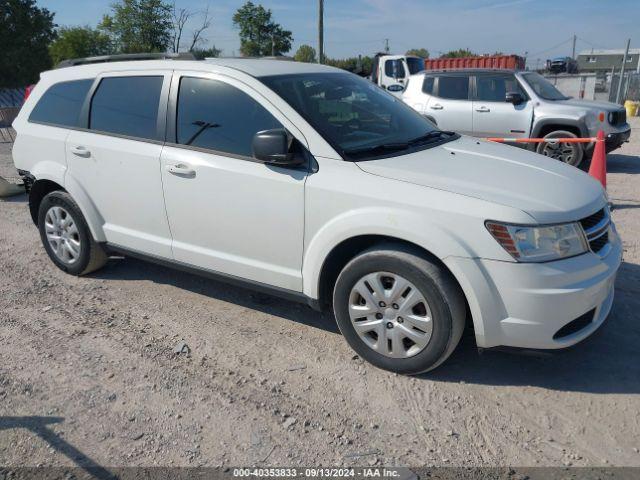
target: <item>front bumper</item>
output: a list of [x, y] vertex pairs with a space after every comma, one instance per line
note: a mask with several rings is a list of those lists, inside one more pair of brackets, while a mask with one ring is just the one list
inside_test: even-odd
[[624, 143], [628, 142], [630, 137], [631, 132], [630, 127], [629, 129], [621, 132], [615, 132], [607, 134], [605, 138], [606, 152], [608, 153], [620, 147]]
[[597, 330], [607, 317], [613, 303], [615, 278], [622, 259], [622, 247], [617, 235], [613, 235], [614, 239], [603, 258], [592, 252], [568, 259], [545, 263], [521, 263], [451, 257], [444, 261], [460, 282], [468, 301], [473, 318], [477, 344], [481, 349], [501, 346], [536, 349], [557, 349], [571, 346], [583, 340]]

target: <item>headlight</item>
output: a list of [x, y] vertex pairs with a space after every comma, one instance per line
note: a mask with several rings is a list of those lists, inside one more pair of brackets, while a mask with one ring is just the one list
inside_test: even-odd
[[503, 248], [517, 260], [521, 262], [542, 262], [561, 259], [578, 255], [587, 252], [589, 248], [581, 226], [577, 223], [536, 227], [502, 224], [495, 222], [486, 222], [487, 229]]

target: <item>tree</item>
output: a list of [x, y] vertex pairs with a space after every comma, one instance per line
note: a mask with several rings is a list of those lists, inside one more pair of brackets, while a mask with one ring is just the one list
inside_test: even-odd
[[266, 9], [260, 5], [257, 5], [248, 0], [244, 5], [237, 10], [233, 17], [233, 23], [239, 30], [241, 45], [240, 50], [243, 56], [271, 56], [281, 55], [290, 51], [293, 39], [290, 31], [284, 30], [282, 26], [273, 22], [271, 10]]
[[342, 59], [337, 59], [325, 58], [325, 64], [351, 72], [362, 76], [366, 76], [370, 75], [373, 67], [373, 58], [368, 56], [362, 57], [353, 57]]
[[443, 55], [442, 54], [442, 58], [454, 58], [471, 57], [475, 57], [479, 55], [473, 52], [468, 49], [459, 49], [457, 50], [453, 50], [448, 52]]
[[294, 56], [294, 59], [299, 62], [312, 63], [317, 62], [316, 51], [314, 48], [308, 45], [301, 45], [296, 52]]
[[[181, 50], [182, 40], [187, 23], [194, 17], [199, 14], [198, 12], [194, 12], [183, 8], [177, 9], [174, 3], [173, 8], [172, 20], [173, 26], [172, 30], [171, 43], [172, 50], [175, 54]], [[196, 47], [205, 41], [202, 35], [211, 25], [211, 18], [209, 14], [209, 7], [207, 6], [205, 10], [201, 12], [202, 18], [202, 22], [199, 27], [193, 30], [189, 48], [187, 49], [192, 52], [198, 48]]]
[[416, 56], [425, 59], [429, 58], [430, 53], [427, 49], [423, 48], [415, 48], [407, 51], [405, 55], [410, 56]]
[[54, 15], [45, 8], [36, 7], [35, 0], [0, 0], [0, 87], [12, 88], [25, 86], [37, 82], [40, 72], [51, 68], [51, 60], [48, 50], [48, 46], [55, 37], [55, 30], [56, 26], [53, 21]]
[[197, 60], [202, 60], [208, 57], [218, 57], [223, 50], [218, 49], [214, 46], [204, 49], [196, 48], [190, 51]]
[[113, 53], [113, 46], [110, 37], [101, 31], [87, 26], [83, 27], [64, 27], [58, 30], [58, 38], [50, 45], [49, 50], [53, 63], [56, 64], [64, 60], [72, 58], [86, 57], [102, 55], [107, 55]]
[[118, 50], [125, 53], [166, 52], [171, 40], [173, 26], [172, 19], [172, 6], [161, 0], [120, 0], [111, 6], [112, 15], [105, 15], [100, 23], [99, 28], [110, 35]]

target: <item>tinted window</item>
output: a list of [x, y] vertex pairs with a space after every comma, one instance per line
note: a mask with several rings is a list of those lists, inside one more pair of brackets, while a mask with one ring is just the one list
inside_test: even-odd
[[54, 85], [49, 88], [38, 102], [31, 113], [29, 119], [31, 121], [49, 123], [63, 126], [78, 127], [80, 112], [86, 96], [94, 80], [90, 79], [59, 83]]
[[[400, 100], [388, 94], [371, 82], [349, 73], [313, 73], [309, 74], [279, 75], [259, 79], [272, 89], [308, 121], [337, 151], [350, 158], [371, 158], [382, 155], [390, 157], [397, 148], [398, 156], [407, 153], [412, 146], [408, 145], [411, 141], [435, 130], [433, 125], [423, 117]], [[436, 133], [429, 141], [443, 140]], [[416, 146], [416, 148], [428, 148], [427, 142]], [[355, 153], [358, 149], [363, 153]]]
[[100, 83], [92, 99], [89, 129], [135, 137], [153, 139], [157, 139], [157, 121], [159, 105], [163, 80], [163, 76], [119, 77], [104, 78]]
[[424, 82], [423, 85], [423, 92], [427, 94], [432, 95], [433, 93], [435, 78], [431, 76], [425, 76]]
[[405, 78], [405, 69], [402, 60], [387, 60], [385, 63], [385, 75], [392, 78]]
[[406, 58], [409, 70], [409, 71], [412, 75], [420, 72], [424, 70], [425, 68], [425, 64], [424, 59], [420, 58], [410, 57]]
[[255, 132], [283, 127], [266, 109], [242, 91], [225, 83], [215, 80], [192, 78], [183, 78], [180, 83], [177, 113], [177, 143], [250, 157], [252, 156], [252, 142]]
[[513, 75], [478, 75], [476, 79], [477, 99], [480, 100], [492, 102], [505, 102], [506, 93], [513, 92], [520, 93], [524, 98], [526, 95], [518, 83]]
[[466, 100], [468, 99], [469, 83], [469, 76], [440, 76], [438, 83], [438, 96], [447, 99]]

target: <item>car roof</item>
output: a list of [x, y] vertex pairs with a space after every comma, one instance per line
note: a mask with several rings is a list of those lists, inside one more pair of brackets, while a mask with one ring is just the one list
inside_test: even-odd
[[202, 61], [190, 60], [143, 60], [97, 63], [66, 67], [44, 72], [44, 75], [60, 79], [90, 75], [94, 76], [104, 73], [122, 71], [149, 71], [154, 70], [199, 71], [216, 73], [226, 69], [232, 69], [254, 77], [261, 77], [275, 75], [300, 74], [338, 72], [345, 72], [344, 70], [324, 65], [283, 60], [269, 59], [223, 58], [213, 58]]

